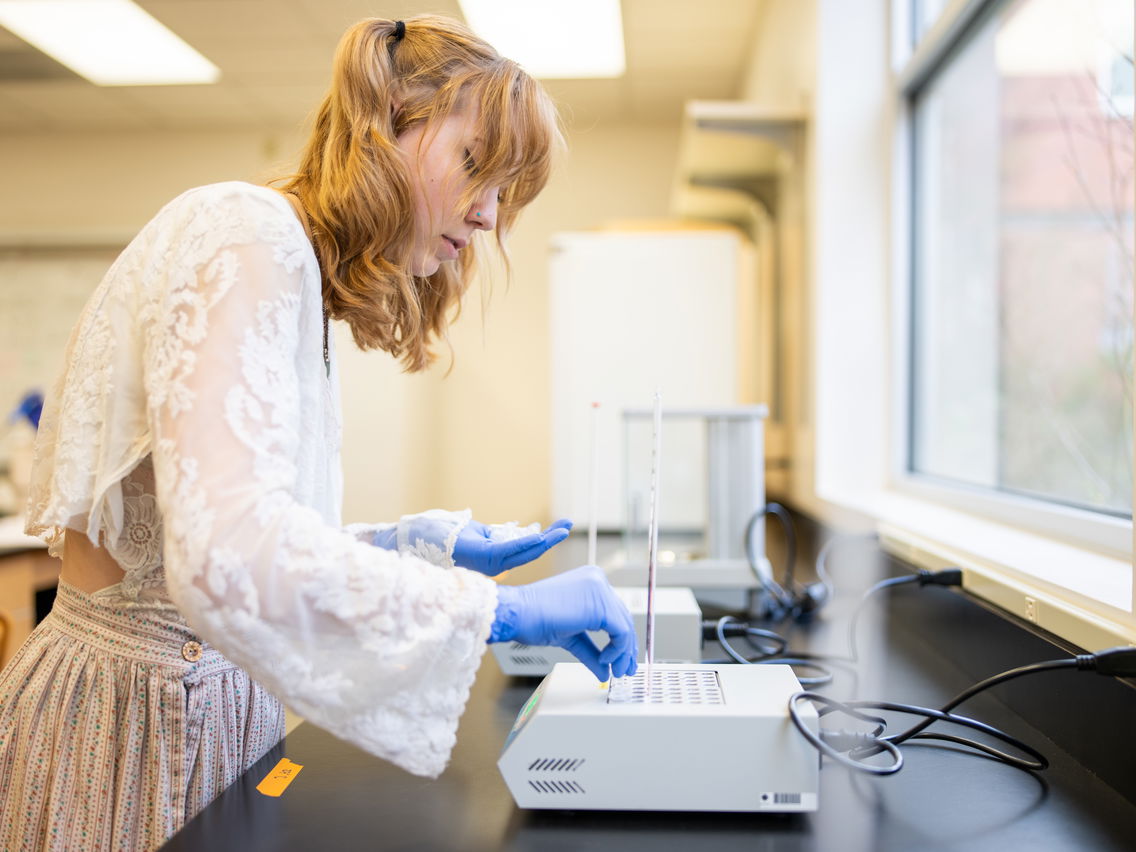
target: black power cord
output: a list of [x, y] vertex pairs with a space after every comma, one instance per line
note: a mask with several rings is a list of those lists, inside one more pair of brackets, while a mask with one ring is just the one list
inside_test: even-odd
[[[802, 676], [798, 673], [798, 679], [802, 686], [820, 686], [833, 681], [833, 673], [828, 665], [834, 663], [857, 663], [855, 632], [860, 612], [873, 595], [891, 587], [904, 584], [959, 586], [962, 582], [962, 571], [955, 567], [934, 572], [922, 570], [915, 574], [889, 578], [874, 585], [865, 592], [851, 618], [849, 630], [849, 657], [843, 657], [836, 655], [789, 651], [787, 638], [773, 631], [755, 626], [730, 614], [718, 619], [703, 622], [704, 638], [715, 638], [729, 657], [724, 660], [704, 660], [705, 663], [786, 664], [796, 668], [810, 669], [818, 674]], [[737, 650], [729, 640], [730, 636], [744, 638], [754, 651], [755, 655], [746, 655]]]
[[774, 503], [768, 503], [752, 515], [746, 525], [744, 533], [744, 551], [750, 568], [767, 598], [758, 614], [767, 616], [778, 622], [793, 609], [793, 598], [772, 576], [767, 576], [758, 564], [753, 545], [753, 534], [756, 524], [764, 519], [767, 514], [774, 514], [781, 523], [785, 536], [786, 557], [784, 571], [787, 583], [791, 584], [796, 548], [796, 536], [791, 517], [782, 505]]
[[900, 585], [917, 584], [921, 587], [931, 585], [947, 587], [957, 587], [962, 585], [963, 573], [961, 569], [952, 567], [935, 571], [921, 570], [914, 574], [908, 574], [879, 581], [864, 592], [859, 603], [853, 612], [849, 622], [848, 643], [850, 658], [854, 661], [858, 661], [858, 651], [856, 639], [856, 632], [859, 618], [866, 605], [877, 593]]
[[[814, 675], [797, 675], [801, 686], [820, 686], [832, 681], [833, 673], [819, 661], [825, 659], [822, 655], [816, 655], [788, 651], [788, 641], [778, 633], [753, 626], [732, 616], [725, 616], [714, 622], [703, 622], [704, 629], [712, 627], [716, 639], [729, 656], [728, 660], [702, 660], [709, 664], [734, 662], [742, 664], [786, 664], [796, 669], [800, 668], [811, 669], [818, 673]], [[727, 637], [727, 633], [737, 636], [742, 636], [756, 653], [752, 656], [746, 656], [734, 648]]]
[[[1136, 677], [1136, 647], [1120, 647], [1072, 658], [1042, 662], [1006, 671], [975, 684], [940, 708], [881, 701], [839, 701], [812, 691], [797, 692], [789, 701], [789, 716], [802, 735], [822, 754], [847, 767], [870, 774], [887, 775], [900, 771], [904, 763], [900, 745], [911, 740], [933, 740], [955, 744], [1025, 771], [1041, 771], [1049, 766], [1045, 756], [1024, 742], [988, 724], [953, 712], [954, 708], [980, 692], [1020, 676], [1058, 669], [1090, 670], [1106, 676]], [[824, 562], [835, 539], [828, 541], [817, 556], [817, 582], [801, 588], [795, 581], [796, 534], [790, 514], [781, 504], [769, 503], [751, 517], [745, 528], [745, 551], [749, 565], [768, 597], [764, 615], [778, 622], [791, 616], [799, 622], [807, 621], [835, 594]], [[900, 585], [911, 584], [949, 587], [962, 585], [963, 571], [955, 567], [884, 579], [865, 591], [850, 620], [848, 640], [849, 658], [789, 652], [786, 638], [730, 616], [702, 624], [705, 632], [709, 627], [732, 661], [745, 664], [784, 664], [815, 668], [820, 676], [798, 678], [803, 686], [830, 683], [833, 673], [816, 661], [857, 663], [856, 629], [859, 617], [868, 602], [879, 592]], [[757, 522], [772, 513], [782, 524], [787, 546], [783, 586], [759, 570], [753, 550], [753, 530]], [[800, 716], [800, 704], [806, 700], [820, 706], [819, 717], [837, 712], [875, 726], [869, 731], [823, 729], [817, 734], [807, 727]], [[924, 731], [935, 722], [943, 722], [987, 734], [1028, 757], [1020, 757], [983, 742], [950, 733]], [[924, 720], [897, 734], [883, 736], [887, 723], [884, 718], [864, 713], [867, 709], [921, 716]], [[743, 636], [757, 654], [747, 657], [731, 645], [727, 635]], [[892, 759], [885, 765], [868, 764], [865, 759], [885, 752]]]
[[[987, 678], [960, 693], [940, 708], [929, 708], [893, 702], [871, 701], [840, 702], [818, 693], [804, 691], [794, 694], [789, 701], [789, 717], [802, 735], [822, 754], [842, 765], [868, 774], [887, 775], [897, 773], [903, 766], [902, 744], [913, 739], [946, 741], [969, 749], [1025, 771], [1041, 771], [1048, 767], [1048, 761], [1040, 752], [1012, 736], [988, 724], [951, 712], [956, 707], [982, 691], [1019, 677], [1059, 669], [1095, 672], [1103, 676], [1136, 677], [1136, 647], [1117, 647], [1090, 654], [1036, 663], [1009, 670]], [[804, 700], [820, 706], [819, 717], [835, 712], [875, 725], [871, 731], [857, 731], [822, 729], [817, 734], [807, 727], [800, 714], [800, 705]], [[982, 742], [947, 733], [924, 733], [925, 729], [938, 720], [982, 732], [1003, 742], [1030, 757], [1024, 758], [1008, 753]], [[898, 734], [883, 736], [887, 720], [861, 712], [865, 710], [890, 711], [925, 717], [922, 721]], [[891, 762], [884, 765], [868, 764], [865, 759], [883, 752], [890, 756]]]
[[[791, 617], [799, 622], [809, 621], [832, 596], [832, 585], [824, 570], [823, 562], [818, 556], [818, 571], [819, 581], [803, 585], [797, 583], [794, 576], [797, 546], [797, 535], [791, 514], [783, 505], [771, 501], [754, 513], [746, 524], [744, 535], [744, 550], [751, 569], [767, 596], [763, 610], [756, 614], [774, 621], [781, 621]], [[768, 515], [773, 515], [780, 522], [784, 535], [786, 552], [782, 584], [765, 575], [758, 564], [753, 545], [753, 536], [755, 525]], [[822, 556], [827, 555], [827, 550], [822, 550]]]

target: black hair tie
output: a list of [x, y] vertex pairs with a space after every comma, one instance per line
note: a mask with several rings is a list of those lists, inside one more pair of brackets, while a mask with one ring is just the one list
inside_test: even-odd
[[393, 35], [396, 42], [402, 40], [406, 31], [406, 27], [403, 20], [396, 21]]

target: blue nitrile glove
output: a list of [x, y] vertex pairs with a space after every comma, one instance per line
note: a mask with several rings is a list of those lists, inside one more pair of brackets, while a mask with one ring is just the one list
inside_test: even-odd
[[527, 563], [537, 558], [567, 537], [573, 523], [566, 519], [559, 519], [543, 531], [515, 537], [501, 537], [506, 534], [482, 523], [472, 520], [459, 532], [453, 550], [453, 560], [456, 565], [491, 576]]
[[38, 429], [44, 403], [43, 394], [37, 390], [27, 392], [21, 400], [17, 408], [11, 413], [9, 420], [15, 422], [23, 416], [34, 428]]
[[372, 538], [372, 545], [389, 550], [398, 550], [397, 539], [397, 526], [392, 526], [375, 532]]
[[[601, 569], [587, 565], [526, 585], [499, 585], [496, 615], [488, 642], [515, 641], [534, 646], [554, 645], [565, 648], [587, 666], [601, 682], [607, 681], [610, 673], [616, 677], [634, 674], [637, 668], [637, 640], [631, 614], [615, 593]], [[609, 634], [610, 640], [601, 652], [585, 631], [603, 630]]]
[[371, 544], [389, 550], [400, 550], [400, 529], [403, 534], [403, 547], [413, 550], [423, 546], [447, 554], [446, 563], [451, 557], [454, 564], [492, 576], [535, 559], [567, 537], [572, 521], [560, 519], [543, 531], [531, 532], [514, 524], [487, 525], [468, 519], [469, 512], [452, 513], [432, 511], [405, 517], [400, 522], [373, 533]]

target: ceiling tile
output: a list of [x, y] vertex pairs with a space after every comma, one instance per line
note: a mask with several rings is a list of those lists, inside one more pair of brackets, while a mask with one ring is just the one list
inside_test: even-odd
[[438, 0], [424, 3], [420, 0], [383, 0], [377, 3], [370, 0], [335, 0], [331, 3], [324, 0], [288, 0], [307, 15], [310, 23], [318, 31], [332, 36], [337, 40], [349, 25], [365, 18], [376, 17], [391, 19], [403, 19], [426, 13], [437, 14], [464, 20], [457, 0]]
[[0, 93], [18, 103], [42, 112], [47, 118], [49, 126], [54, 128], [133, 129], [155, 126], [156, 115], [143, 105], [133, 104], [112, 88], [98, 87], [85, 82], [60, 82], [48, 81], [26, 82], [13, 81], [0, 85]]
[[250, 40], [254, 42], [270, 42], [278, 40], [302, 40], [311, 34], [311, 26], [307, 14], [286, 0], [166, 0], [135, 0], [140, 6], [194, 47], [208, 56], [207, 47], [214, 40], [235, 39]]
[[32, 131], [51, 128], [50, 117], [32, 103], [23, 102], [10, 97], [0, 91], [0, 129], [22, 131]]
[[689, 0], [629, 0], [625, 4], [625, 36], [629, 62], [638, 71], [670, 66], [689, 68], [733, 66], [746, 60], [760, 10], [764, 4], [761, 0], [716, 0], [712, 3], [694, 3]]
[[626, 78], [591, 80], [546, 80], [542, 82], [559, 109], [563, 122], [570, 131], [603, 122], [624, 120], [629, 112], [628, 85]]
[[297, 86], [296, 85], [278, 86], [266, 84], [254, 84], [241, 87], [244, 97], [254, 104], [266, 116], [269, 125], [275, 127], [296, 127], [305, 123], [318, 107], [327, 91], [326, 85]]
[[160, 127], [246, 126], [263, 124], [272, 114], [259, 110], [256, 102], [249, 99], [244, 91], [237, 87], [197, 86], [150, 86], [121, 89], [121, 96], [126, 103], [137, 106], [153, 116], [155, 124]]
[[215, 41], [212, 48], [213, 59], [222, 69], [222, 82], [273, 82], [278, 85], [290, 84], [309, 85], [315, 80], [330, 80], [335, 43], [312, 40], [283, 42], [272, 44], [249, 44], [236, 40]]
[[[139, 0], [141, 5], [222, 68], [222, 80], [214, 86], [100, 88], [74, 78], [48, 79], [51, 60], [0, 28], [0, 97], [8, 108], [0, 123], [4, 129], [182, 127], [206, 130], [207, 126], [294, 127], [306, 121], [327, 90], [335, 46], [345, 27], [362, 18], [376, 15], [403, 19], [425, 10], [461, 18], [457, 0], [276, 0]], [[565, 80], [545, 81], [570, 126], [583, 127], [605, 122], [636, 120], [677, 120], [684, 99], [735, 98], [767, 0], [623, 0], [628, 72], [617, 80]]]
[[634, 106], [632, 115], [637, 120], [680, 121], [686, 100], [711, 100], [732, 99], [737, 97], [739, 85], [738, 79], [732, 69], [719, 70], [708, 69], [671, 74], [641, 75], [630, 82], [630, 101]]

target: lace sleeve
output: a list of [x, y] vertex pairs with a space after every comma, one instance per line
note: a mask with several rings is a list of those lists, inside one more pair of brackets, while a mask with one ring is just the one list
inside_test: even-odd
[[497, 598], [493, 582], [472, 572], [439, 568], [413, 556], [370, 547], [296, 499], [301, 409], [305, 394], [324, 392], [320, 342], [301, 335], [304, 318], [320, 311], [318, 287], [304, 284], [305, 264], [290, 241], [263, 223], [249, 241], [217, 239], [230, 216], [243, 222], [267, 213], [247, 199], [208, 218], [208, 240], [186, 236], [182, 255], [169, 258], [170, 273], [144, 316], [145, 377], [159, 504], [165, 523], [164, 557], [169, 593], [194, 629], [305, 718], [416, 774], [435, 776], [443, 770], [454, 743], [456, 727], [484, 649]]
[[397, 523], [354, 523], [343, 527], [347, 532], [359, 541], [370, 544], [373, 543], [375, 536], [381, 533], [386, 534], [394, 535], [397, 528]]
[[397, 524], [353, 524], [346, 528], [359, 540], [397, 550], [401, 553], [415, 555], [439, 567], [450, 568], [455, 566], [453, 555], [455, 543], [460, 532], [471, 520], [471, 511], [467, 509], [455, 512], [433, 509], [421, 513], [404, 515]]

